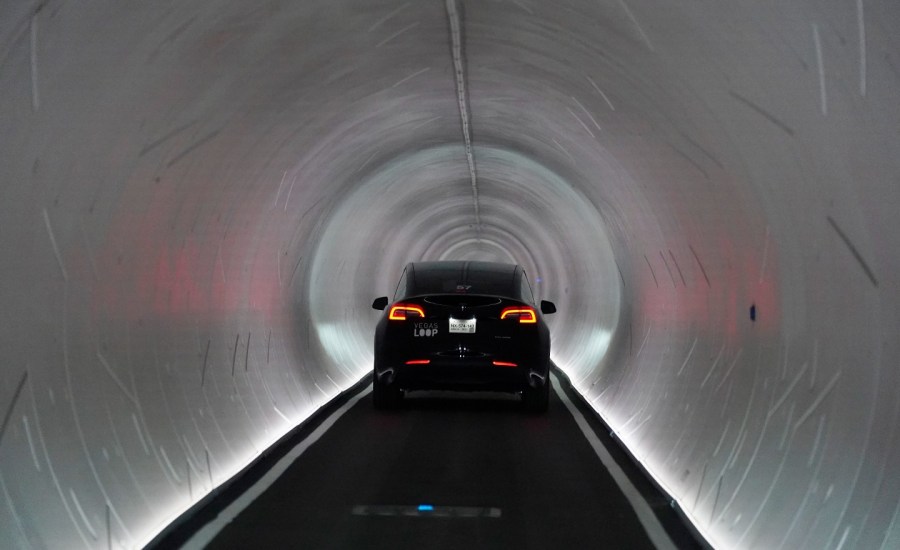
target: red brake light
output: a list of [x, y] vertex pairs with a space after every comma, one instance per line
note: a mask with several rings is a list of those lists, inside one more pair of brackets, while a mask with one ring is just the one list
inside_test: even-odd
[[495, 366], [502, 367], [515, 367], [519, 366], [516, 363], [499, 361], [493, 361], [493, 365]]
[[519, 323], [524, 324], [532, 324], [537, 323], [537, 317], [534, 308], [528, 307], [520, 307], [509, 307], [504, 309], [501, 313], [500, 319], [504, 320], [508, 317], [514, 317], [518, 319]]
[[401, 321], [406, 320], [408, 314], [415, 314], [422, 318], [425, 316], [423, 308], [417, 305], [409, 304], [399, 304], [392, 306], [389, 312], [389, 320], [396, 321]]
[[421, 359], [417, 360], [412, 360], [406, 361], [407, 366], [408, 365], [425, 365], [430, 364], [430, 360], [426, 359]]

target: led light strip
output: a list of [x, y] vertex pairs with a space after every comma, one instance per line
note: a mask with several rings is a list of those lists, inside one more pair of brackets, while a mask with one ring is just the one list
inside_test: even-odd
[[364, 390], [349, 400], [325, 420], [307, 437], [284, 456], [255, 483], [245, 491], [218, 514], [216, 518], [205, 525], [192, 536], [181, 548], [186, 549], [201, 549], [206, 547], [219, 533], [226, 526], [249, 506], [253, 501], [270, 487], [294, 461], [302, 455], [308, 448], [319, 440], [340, 418], [362, 398], [370, 394], [372, 386], [368, 385]]
[[561, 388], [561, 383], [558, 377], [551, 373], [553, 381], [553, 388], [574, 419], [579, 428], [598, 457], [628, 501], [651, 541], [658, 550], [676, 550], [677, 548], [661, 524], [650, 506], [631, 482], [592, 429], [583, 415], [571, 401]]

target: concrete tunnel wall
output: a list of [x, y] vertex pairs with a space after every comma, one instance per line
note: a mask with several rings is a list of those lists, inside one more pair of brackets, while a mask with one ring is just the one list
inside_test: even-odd
[[[406, 260], [445, 258], [497, 259], [524, 263], [541, 297], [556, 301], [561, 312], [551, 318], [555, 361], [715, 546], [727, 548], [900, 548], [898, 349], [900, 152], [900, 6], [891, 0], [674, 3], [626, 0], [415, 2], [285, 1], [129, 2], [51, 0], [0, 4], [0, 275], [3, 365], [0, 371], [0, 546], [13, 548], [140, 547], [172, 519], [370, 369], [374, 296], [389, 294]], [[467, 159], [460, 103], [468, 113], [475, 186]], [[454, 27], [464, 89], [455, 80]]]

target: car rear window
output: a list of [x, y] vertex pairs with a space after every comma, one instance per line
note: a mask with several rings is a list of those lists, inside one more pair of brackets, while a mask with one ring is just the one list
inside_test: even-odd
[[425, 262], [414, 265], [413, 275], [410, 279], [409, 295], [440, 294], [476, 294], [502, 296], [519, 298], [518, 288], [515, 284], [515, 266], [511, 265], [484, 263], [483, 262], [437, 263]]

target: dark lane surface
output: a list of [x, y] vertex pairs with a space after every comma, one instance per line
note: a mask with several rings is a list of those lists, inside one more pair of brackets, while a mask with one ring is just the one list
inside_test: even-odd
[[[469, 548], [653, 548], [650, 541], [612, 478], [608, 475], [560, 399], [553, 392], [547, 416], [531, 416], [522, 412], [518, 402], [504, 396], [487, 398], [430, 393], [408, 398], [405, 408], [393, 414], [372, 411], [371, 394], [363, 398], [285, 472], [281, 478], [216, 537], [209, 548]], [[484, 509], [480, 517], [412, 517], [353, 514], [354, 506], [415, 506], [425, 503], [440, 507], [472, 507]], [[500, 518], [488, 517], [492, 508], [500, 509]]]

